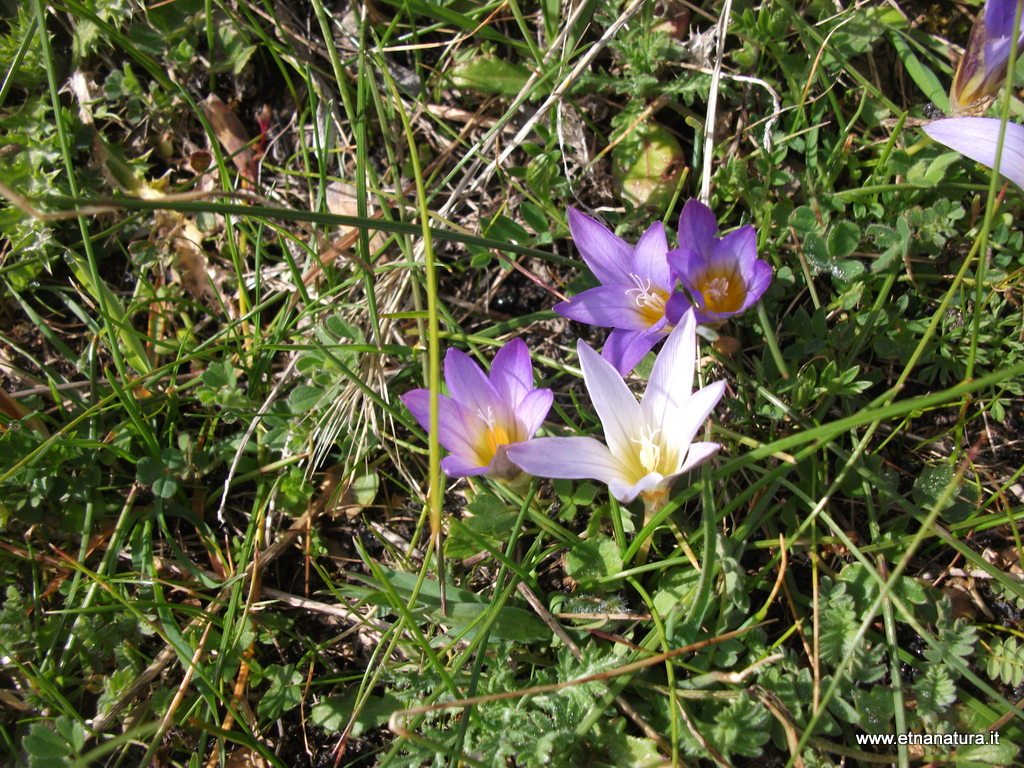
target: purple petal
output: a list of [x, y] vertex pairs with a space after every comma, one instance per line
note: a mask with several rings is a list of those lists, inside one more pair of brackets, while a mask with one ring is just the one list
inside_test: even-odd
[[518, 337], [502, 346], [495, 356], [491, 365], [490, 380], [500, 399], [514, 408], [533, 388], [533, 370], [529, 351], [524, 341]]
[[623, 328], [634, 331], [645, 330], [650, 327], [645, 320], [632, 296], [628, 295], [625, 288], [617, 285], [594, 287], [572, 297], [569, 301], [560, 303], [553, 308], [556, 313], [577, 321], [601, 327]]
[[715, 244], [713, 259], [714, 263], [725, 262], [731, 262], [735, 264], [738, 272], [746, 279], [757, 258], [756, 245], [756, 233], [753, 226], [746, 225], [724, 236], [720, 241]]
[[549, 412], [553, 399], [553, 395], [551, 389], [534, 389], [526, 395], [516, 408], [515, 415], [517, 421], [523, 431], [520, 436], [524, 439], [531, 439], [543, 422]]
[[665, 314], [667, 322], [674, 325], [678, 324], [683, 315], [692, 308], [690, 301], [682, 292], [675, 292], [666, 303]]
[[709, 442], [696, 442], [690, 444], [684, 463], [680, 469], [679, 474], [690, 470], [702, 463], [714, 455], [719, 451], [721, 446], [717, 443]]
[[430, 390], [421, 388], [407, 392], [399, 397], [423, 429], [429, 431], [430, 427]]
[[530, 474], [541, 477], [569, 479], [593, 478], [608, 485], [622, 475], [622, 468], [605, 445], [591, 437], [539, 438], [507, 446], [508, 459]]
[[770, 265], [766, 262], [758, 259], [753, 266], [752, 275], [749, 279], [747, 285], [747, 294], [743, 308], [744, 311], [758, 301], [770, 284], [772, 276], [772, 270]]
[[587, 265], [602, 284], [616, 284], [629, 285], [630, 281], [628, 276], [631, 265], [633, 249], [628, 243], [614, 234], [607, 227], [596, 220], [570, 207], [568, 211], [568, 221], [572, 238]]
[[[925, 125], [924, 130], [929, 137], [990, 168], [994, 166], [1000, 131], [1001, 121], [995, 118], [965, 117], [940, 119]], [[1007, 123], [999, 172], [1024, 190], [1024, 127], [1014, 123]]]
[[452, 398], [463, 405], [473, 413], [487, 414], [488, 410], [492, 412], [501, 404], [501, 399], [479, 365], [463, 352], [450, 347], [445, 356], [444, 365], [445, 383]]
[[672, 286], [671, 271], [666, 258], [669, 249], [664, 227], [661, 222], [657, 222], [646, 230], [637, 244], [632, 259], [633, 270], [635, 275], [643, 281], [649, 280], [652, 286], [663, 290], [670, 291]]
[[438, 403], [438, 442], [453, 454], [458, 455], [475, 466], [481, 466], [477, 448], [486, 443], [486, 435], [488, 428], [485, 422], [474, 412], [448, 397], [439, 394]]
[[452, 454], [441, 460], [441, 467], [447, 476], [454, 477], [478, 476], [484, 474], [488, 471], [488, 467], [481, 467], [457, 454]]
[[602, 423], [606, 442], [612, 454], [618, 457], [626, 456], [633, 452], [632, 440], [636, 429], [642, 422], [642, 414], [640, 406], [614, 366], [600, 356], [584, 342], [580, 341], [577, 346], [584, 379], [594, 407]]
[[668, 252], [667, 260], [675, 275], [687, 290], [692, 292], [698, 278], [707, 267], [708, 260], [698, 252], [689, 248], [679, 248]]
[[619, 329], [613, 330], [609, 335], [602, 350], [601, 356], [611, 364], [624, 378], [657, 343], [664, 335], [663, 324], [646, 331], [638, 331]]
[[1013, 25], [1016, 15], [1017, 0], [986, 0], [984, 12], [985, 37], [990, 39], [1000, 37], [1008, 37], [1012, 35]]
[[[742, 310], [731, 313], [715, 313], [706, 311], [699, 306], [695, 306], [694, 311], [695, 317], [698, 324], [711, 324], [723, 322], [736, 315], [740, 314]], [[699, 292], [695, 292], [695, 300], [702, 304], [703, 300], [702, 296]]]
[[707, 206], [695, 199], [689, 199], [685, 205], [680, 217], [678, 235], [680, 248], [693, 251], [700, 255], [706, 260], [711, 258], [713, 246], [718, 229], [714, 214]]
[[[453, 454], [459, 455], [467, 465], [480, 467], [476, 452], [476, 441], [480, 439], [486, 428], [485, 424], [449, 397], [438, 394], [438, 442]], [[402, 401], [424, 429], [429, 431], [429, 409], [430, 391], [426, 389], [415, 389], [401, 396]]]
[[656, 359], [641, 403], [643, 412], [648, 424], [657, 425], [675, 425], [680, 419], [680, 414], [688, 408], [697, 356], [696, 341], [696, 323], [692, 312], [687, 312], [669, 335]]

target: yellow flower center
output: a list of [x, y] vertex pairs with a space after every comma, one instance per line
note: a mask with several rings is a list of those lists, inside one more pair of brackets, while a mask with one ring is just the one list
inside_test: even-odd
[[703, 296], [706, 311], [716, 313], [731, 313], [740, 310], [746, 298], [746, 286], [743, 280], [732, 267], [720, 267], [710, 269], [698, 279], [696, 287]]
[[636, 447], [629, 458], [629, 462], [635, 475], [634, 482], [653, 472], [657, 472], [663, 475], [671, 474], [675, 469], [675, 457], [661, 439], [662, 430], [649, 424], [645, 424], [642, 428], [638, 437], [634, 437], [630, 440]]
[[665, 305], [669, 297], [668, 293], [660, 288], [653, 286], [650, 279], [642, 279], [634, 274], [628, 275], [637, 287], [626, 290], [626, 295], [630, 297], [637, 309], [639, 314], [647, 326], [652, 326], [663, 318], [665, 313]]
[[[500, 446], [509, 444], [518, 441], [518, 437], [511, 434], [506, 426], [497, 422], [492, 409], [488, 407], [486, 413], [478, 411], [477, 415], [487, 425], [486, 430], [480, 433], [476, 441], [475, 451], [479, 462], [479, 466], [488, 466], [494, 458]], [[511, 431], [516, 432], [515, 426]]]
[[486, 461], [482, 461], [480, 466], [485, 466], [489, 464], [494, 457], [497, 451], [499, 446], [508, 444], [512, 441], [506, 429], [501, 426], [490, 426], [484, 437], [481, 453], [481, 458], [486, 458]]

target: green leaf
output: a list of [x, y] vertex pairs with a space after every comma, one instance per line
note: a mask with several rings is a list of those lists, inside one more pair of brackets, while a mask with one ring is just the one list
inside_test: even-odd
[[35, 723], [30, 728], [28, 733], [22, 741], [22, 746], [29, 755], [29, 768], [59, 768], [70, 765], [69, 759], [72, 753], [69, 745], [60, 735], [41, 723]]
[[540, 208], [527, 200], [520, 203], [520, 212], [524, 220], [538, 235], [542, 235], [550, 231], [552, 223]]
[[925, 180], [933, 184], [937, 184], [944, 180], [947, 168], [960, 160], [961, 156], [957, 153], [945, 153], [940, 155], [930, 162], [925, 170], [924, 175]]
[[976, 744], [961, 746], [952, 757], [953, 763], [960, 768], [992, 768], [992, 766], [1007, 766], [1012, 765], [1020, 750], [1019, 746], [1010, 740], [1000, 739], [998, 743], [992, 744]]
[[379, 473], [372, 471], [359, 476], [354, 479], [349, 489], [357, 504], [364, 506], [368, 506], [373, 503], [379, 490], [380, 480]]
[[617, 589], [618, 580], [601, 584], [597, 580], [620, 573], [622, 569], [622, 559], [618, 547], [613, 540], [603, 535], [599, 534], [591, 538], [580, 542], [567, 553], [565, 560], [566, 573], [586, 589]]
[[[311, 723], [329, 732], [341, 732], [347, 725], [356, 704], [356, 692], [345, 695], [326, 698], [312, 708], [310, 715]], [[392, 713], [402, 708], [402, 703], [395, 695], [387, 694], [383, 696], [370, 695], [354, 720], [351, 736], [357, 737], [386, 723]]]
[[913, 689], [917, 698], [917, 711], [925, 720], [934, 720], [939, 718], [946, 709], [956, 701], [957, 695], [955, 683], [943, 664], [928, 664], [924, 674], [914, 684]]
[[668, 615], [670, 611], [685, 611], [692, 602], [696, 594], [699, 580], [700, 572], [691, 568], [676, 568], [659, 580], [659, 588], [653, 599], [653, 604], [659, 615], [664, 616]]
[[519, 516], [516, 510], [510, 509], [494, 497], [480, 494], [466, 507], [474, 515], [461, 520], [452, 520], [448, 536], [445, 542], [445, 554], [457, 560], [469, 557], [485, 549], [500, 551], [502, 543], [507, 541]]
[[485, 229], [485, 233], [488, 237], [513, 243], [523, 244], [533, 242], [533, 236], [519, 224], [506, 216], [498, 214], [492, 218]]
[[257, 714], [264, 720], [269, 722], [278, 719], [281, 714], [294, 708], [300, 703], [302, 695], [301, 684], [303, 680], [302, 675], [296, 671], [294, 664], [283, 665], [271, 664], [264, 671], [265, 679], [270, 679], [270, 685], [268, 689], [259, 700], [257, 707]]
[[118, 344], [118, 338], [123, 346], [126, 360], [139, 374], [148, 374], [151, 370], [151, 365], [139, 336], [133, 327], [121, 300], [108, 286], [101, 277], [98, 282], [94, 282], [92, 273], [86, 261], [71, 251], [66, 251], [65, 260], [77, 280], [96, 301], [99, 306], [104, 308], [109, 314], [105, 319], [104, 326], [115, 330], [117, 337], [109, 339], [111, 344]]
[[449, 70], [451, 81], [455, 87], [486, 95], [495, 95], [511, 98], [516, 96], [526, 84], [530, 76], [530, 69], [520, 64], [515, 64], [492, 55], [482, 55], [479, 50], [473, 50]]
[[894, 699], [892, 691], [884, 686], [876, 686], [867, 691], [858, 688], [854, 693], [855, 707], [860, 716], [859, 723], [861, 730], [867, 733], [883, 733], [891, 731], [894, 714]]
[[948, 485], [952, 481], [954, 474], [954, 468], [949, 463], [943, 463], [925, 469], [915, 481], [912, 492], [916, 504], [923, 510], [929, 509], [935, 505]]
[[204, 384], [212, 388], [221, 388], [232, 387], [237, 384], [237, 377], [234, 369], [228, 362], [212, 362], [201, 375], [201, 379]]
[[789, 225], [796, 231], [798, 235], [803, 235], [820, 230], [822, 225], [814, 211], [810, 206], [799, 206], [792, 211], [788, 220]]
[[855, 251], [859, 244], [861, 237], [860, 228], [851, 221], [839, 221], [830, 231], [828, 235], [828, 247], [829, 255], [834, 258], [846, 257]]
[[159, 458], [153, 457], [144, 457], [138, 461], [136, 469], [136, 480], [141, 484], [151, 486], [154, 494], [162, 498], [171, 498], [176, 492], [179, 486], [179, 475], [186, 463], [182, 452], [177, 449], [165, 449]]
[[[550, 632], [531, 611], [508, 605], [504, 605], [499, 609], [490, 626], [489, 641], [506, 641], [533, 642], [548, 639]], [[495, 610], [492, 605], [473, 602], [453, 602], [449, 601], [447, 605], [448, 612], [443, 614], [440, 608], [427, 612], [427, 616], [438, 622], [452, 626], [456, 634], [464, 634], [464, 639], [472, 639], [484, 624], [487, 616]]]
[[675, 190], [679, 176], [685, 166], [686, 156], [677, 139], [666, 129], [659, 125], [653, 125], [644, 135], [639, 155], [630, 158], [631, 162], [620, 178], [623, 198], [634, 206], [660, 209], [668, 202]]
[[835, 268], [830, 270], [834, 276], [844, 281], [849, 282], [863, 274], [866, 270], [865, 266], [859, 261], [855, 259], [846, 259], [836, 263]]
[[822, 661], [831, 664], [836, 664], [847, 656], [853, 649], [853, 642], [859, 627], [859, 622], [853, 599], [848, 594], [833, 595], [828, 601], [827, 610], [821, 611], [820, 630], [820, 652]]
[[908, 44], [902, 32], [894, 31], [889, 34], [889, 39], [909, 76], [926, 97], [944, 113], [949, 111], [947, 91], [941, 80], [924, 64], [918, 58]]
[[[457, 587], [449, 582], [446, 586], [446, 597], [449, 614], [445, 617], [440, 610], [440, 590], [437, 580], [425, 579], [421, 583], [416, 575], [408, 574], [382, 566], [376, 566], [376, 570], [387, 580], [387, 587], [373, 577], [356, 574], [351, 576], [369, 586], [347, 585], [342, 591], [376, 604], [391, 605], [395, 597], [406, 605], [417, 595], [410, 608], [427, 618], [452, 627], [455, 633], [460, 633], [473, 623], [480, 627], [478, 620], [483, 612], [496, 610], [489, 599]], [[508, 602], [497, 609], [497, 616], [489, 636], [490, 641], [511, 640], [547, 640], [551, 632], [533, 613]], [[470, 638], [477, 632], [475, 627], [466, 637]]]
[[768, 724], [769, 715], [766, 709], [759, 705], [750, 696], [740, 696], [718, 714], [710, 733], [710, 741], [721, 751], [729, 755], [743, 755], [749, 757], [759, 757], [763, 755], [763, 744], [769, 739]]
[[986, 672], [990, 678], [1015, 687], [1024, 682], [1024, 645], [1019, 645], [1015, 637], [1011, 636], [1004, 639], [997, 639], [992, 642], [990, 650], [986, 658]]
[[288, 396], [288, 404], [292, 412], [296, 414], [303, 414], [312, 412], [324, 396], [324, 392], [321, 388], [305, 384], [298, 384]]
[[63, 715], [57, 717], [54, 723], [56, 729], [59, 733], [71, 747], [74, 753], [77, 754], [84, 748], [86, 736], [84, 728], [80, 722], [74, 721]]
[[[879, 591], [878, 583], [865, 566], [859, 563], [852, 563], [844, 567], [840, 573], [840, 581], [846, 585], [846, 591], [855, 601], [858, 610], [864, 611], [873, 602]], [[902, 576], [892, 586], [890, 593], [905, 603], [916, 605], [923, 605], [933, 599], [928, 593], [925, 586], [912, 577]]]

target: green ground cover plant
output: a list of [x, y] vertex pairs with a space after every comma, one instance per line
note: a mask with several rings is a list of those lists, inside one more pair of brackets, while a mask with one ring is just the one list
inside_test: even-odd
[[1015, 4], [643, 1], [360, 2], [3, 0], [0, 44], [0, 762], [13, 766], [394, 766], [1015, 766], [1024, 738], [1024, 252], [1020, 82]]

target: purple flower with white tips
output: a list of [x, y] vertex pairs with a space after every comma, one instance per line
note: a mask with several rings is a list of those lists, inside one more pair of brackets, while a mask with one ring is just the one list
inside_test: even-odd
[[508, 447], [508, 458], [525, 471], [538, 476], [571, 479], [592, 478], [608, 484], [611, 494], [626, 504], [641, 495], [649, 508], [658, 507], [667, 497], [668, 489], [675, 477], [709, 459], [721, 447], [716, 443], [691, 441], [724, 394], [724, 381], [718, 381], [691, 394], [696, 362], [696, 322], [692, 311], [687, 311], [669, 335], [656, 360], [642, 400], [638, 402], [614, 367], [582, 341], [577, 344], [585, 382], [593, 404], [602, 422], [607, 445], [592, 437], [560, 437], [540, 438]]
[[[679, 248], [668, 253], [667, 261], [693, 300], [697, 321], [701, 323], [720, 322], [744, 312], [760, 298], [771, 282], [771, 266], [757, 258], [755, 230], [749, 224], [720, 238], [716, 236], [719, 227], [710, 208], [691, 198], [685, 205], [679, 223]], [[689, 303], [680, 294], [668, 302], [666, 311], [669, 316], [680, 316]]]
[[[996, 118], [973, 117], [960, 117], [936, 120], [924, 126], [923, 130], [932, 139], [990, 168], [994, 167], [1003, 122]], [[1024, 126], [1007, 122], [998, 172], [1024, 190]]]
[[[438, 442], [451, 453], [440, 464], [449, 477], [484, 475], [503, 480], [513, 480], [522, 474], [520, 469], [509, 461], [506, 453], [508, 446], [531, 439], [544, 420], [552, 403], [552, 390], [534, 388], [534, 376], [528, 348], [521, 339], [514, 339], [503, 346], [494, 357], [489, 377], [467, 354], [451, 347], [446, 354], [444, 364], [445, 382], [449, 395], [438, 395]], [[416, 389], [402, 395], [403, 402], [424, 429], [430, 429], [430, 390]]]
[[[666, 306], [671, 296], [674, 282], [666, 258], [668, 246], [664, 228], [660, 222], [653, 225], [644, 233], [634, 248], [598, 221], [570, 207], [568, 217], [571, 235], [585, 262], [601, 284], [555, 306], [554, 311], [562, 316], [588, 324], [613, 328], [601, 353], [622, 376], [628, 373], [653, 346], [670, 331], [672, 322], [666, 315]], [[676, 303], [676, 320], [686, 307]]]
[[1019, 0], [987, 0], [983, 13], [976, 18], [966, 50], [958, 65], [950, 95], [950, 107], [953, 115], [980, 113], [999, 89], [1006, 78], [1009, 57], [1015, 40], [1019, 51], [1024, 42], [1024, 29], [1019, 29], [1015, 32], [1014, 26]]

